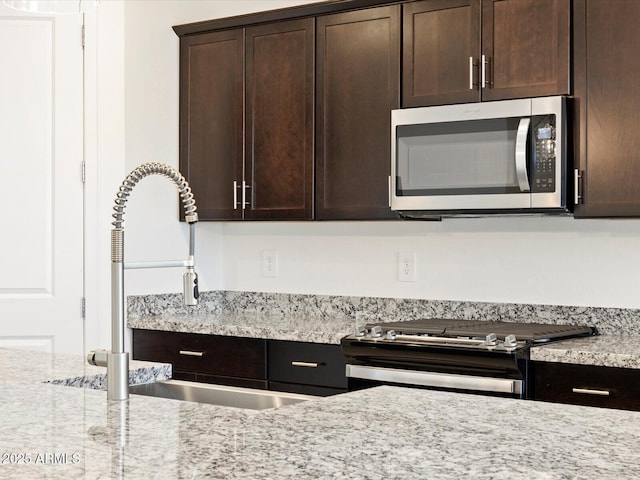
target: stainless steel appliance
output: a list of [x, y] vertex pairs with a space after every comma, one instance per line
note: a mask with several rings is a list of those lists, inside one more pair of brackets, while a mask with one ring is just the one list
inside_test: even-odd
[[597, 334], [595, 328], [572, 325], [560, 325], [448, 319], [421, 319], [410, 321], [374, 324], [359, 327], [355, 333], [341, 339], [341, 346], [347, 360], [346, 372], [351, 390], [384, 384], [394, 384], [485, 393], [522, 398], [531, 398], [531, 385], [533, 381], [529, 374], [529, 350], [531, 346], [556, 340]]
[[408, 217], [423, 217], [468, 214], [474, 215], [496, 213], [567, 213], [571, 206], [568, 197], [567, 135], [566, 98], [561, 96], [392, 110], [390, 200], [391, 208]]

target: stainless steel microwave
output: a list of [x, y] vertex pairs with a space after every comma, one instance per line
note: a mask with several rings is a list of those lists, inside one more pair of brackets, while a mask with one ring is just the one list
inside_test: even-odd
[[496, 213], [567, 213], [567, 155], [566, 98], [561, 96], [392, 110], [390, 201], [391, 208], [408, 217], [424, 217], [466, 214], [477, 215]]

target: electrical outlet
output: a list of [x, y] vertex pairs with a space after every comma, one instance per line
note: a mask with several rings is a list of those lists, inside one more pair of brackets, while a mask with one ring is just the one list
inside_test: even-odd
[[399, 252], [398, 257], [398, 280], [404, 282], [414, 282], [416, 275], [416, 254], [413, 252]]
[[277, 277], [277, 251], [273, 250], [264, 250], [262, 253], [262, 277]]

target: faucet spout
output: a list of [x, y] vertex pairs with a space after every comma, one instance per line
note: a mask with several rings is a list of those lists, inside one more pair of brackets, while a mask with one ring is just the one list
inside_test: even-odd
[[[111, 324], [112, 332], [111, 339], [112, 347], [110, 352], [101, 351], [89, 353], [88, 360], [90, 364], [107, 367], [107, 400], [127, 400], [129, 395], [129, 354], [125, 350], [124, 341], [125, 321], [124, 272], [125, 268], [144, 268], [186, 266], [187, 270], [183, 277], [185, 305], [196, 305], [199, 295], [194, 256], [195, 244], [195, 224], [198, 220], [195, 201], [187, 181], [179, 172], [169, 165], [158, 163], [146, 163], [133, 170], [125, 179], [120, 187], [115, 200], [111, 236], [111, 305], [112, 317]], [[124, 211], [128, 197], [135, 186], [141, 179], [152, 174], [159, 174], [171, 180], [177, 187], [183, 204], [185, 220], [189, 223], [189, 255], [187, 260], [182, 262], [169, 261], [128, 264], [124, 263]]]

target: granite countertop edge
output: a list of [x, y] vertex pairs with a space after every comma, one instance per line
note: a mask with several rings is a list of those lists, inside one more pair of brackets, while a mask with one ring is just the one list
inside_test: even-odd
[[135, 317], [129, 317], [126, 324], [130, 328], [137, 329], [230, 336], [257, 338], [271, 340], [282, 340], [340, 345], [340, 339], [354, 331], [355, 319], [340, 316], [328, 318], [324, 317], [296, 316], [258, 316], [254, 313], [249, 314], [239, 313], [211, 313], [194, 315], [166, 315]]
[[530, 356], [531, 360], [539, 362], [549, 362], [621, 368], [640, 369], [640, 337], [636, 336], [614, 335], [601, 335], [595, 336], [571, 339], [531, 348]]
[[[340, 339], [352, 332], [355, 324], [354, 319], [345, 317], [281, 316], [260, 316], [255, 314], [233, 313], [210, 313], [195, 315], [167, 315], [132, 317], [128, 319], [128, 328], [164, 331], [219, 335], [339, 345]], [[569, 363], [573, 364], [640, 369], [640, 336], [626, 335], [598, 335], [549, 343], [533, 347], [530, 354], [531, 360], [541, 362]]]

